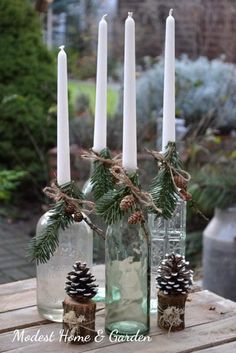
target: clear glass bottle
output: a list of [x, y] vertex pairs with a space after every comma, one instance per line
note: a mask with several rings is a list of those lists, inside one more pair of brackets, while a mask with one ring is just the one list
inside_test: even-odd
[[150, 236], [146, 236], [141, 225], [129, 225], [127, 217], [124, 217], [120, 222], [108, 227], [106, 237], [105, 257], [106, 261], [106, 294], [105, 317], [105, 329], [109, 335], [113, 330], [113, 334], [122, 335], [127, 335], [144, 334], [149, 331], [149, 316], [150, 294]]
[[157, 270], [160, 263], [164, 258], [167, 253], [178, 253], [185, 257], [186, 224], [186, 202], [180, 199], [179, 199], [176, 206], [175, 210], [171, 219], [167, 220], [162, 217], [158, 217], [154, 214], [149, 214], [148, 221], [150, 231], [151, 235], [151, 298], [155, 298], [155, 299], [151, 305], [151, 312], [156, 310], [156, 282]]
[[[93, 265], [101, 264], [102, 262], [104, 265], [105, 249], [105, 243], [103, 239], [94, 232], [93, 249]], [[94, 201], [92, 193], [92, 186], [91, 179], [89, 176], [89, 178], [85, 183], [82, 190], [87, 200]], [[105, 299], [105, 291], [104, 282], [99, 283], [99, 279], [97, 279], [97, 280], [98, 286], [99, 284], [97, 295], [92, 299], [97, 302], [106, 300]], [[106, 230], [106, 226], [101, 217], [97, 217], [94, 213], [93, 215], [90, 215], [91, 221], [97, 226], [105, 232]], [[90, 177], [92, 175], [93, 167], [93, 163], [91, 163]]]
[[[84, 221], [79, 223], [75, 222], [69, 228], [59, 231], [59, 245], [55, 253], [47, 263], [43, 264], [38, 264], [36, 268], [37, 272], [37, 305], [39, 314], [47, 319], [57, 322], [62, 322], [63, 311], [62, 306], [62, 302], [65, 296], [65, 282], [67, 273], [71, 270], [71, 267], [75, 261], [82, 260], [92, 267], [93, 241], [93, 236], [92, 231]], [[38, 222], [36, 232], [36, 236], [40, 234], [46, 228], [50, 214], [50, 210], [42, 216]]]

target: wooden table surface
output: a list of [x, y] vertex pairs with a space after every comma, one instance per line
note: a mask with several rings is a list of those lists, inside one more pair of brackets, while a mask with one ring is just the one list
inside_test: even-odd
[[[0, 352], [39, 353], [69, 352], [114, 353], [122, 351], [125, 353], [137, 352], [138, 353], [181, 353], [193, 352], [210, 353], [236, 353], [236, 303], [225, 299], [214, 294], [208, 291], [201, 291], [190, 294], [186, 308], [186, 329], [180, 332], [167, 334], [159, 329], [156, 324], [156, 314], [151, 315], [151, 327], [150, 332], [151, 342], [128, 342], [122, 343], [114, 342], [110, 342], [109, 337], [104, 334], [105, 338], [99, 343], [91, 343], [83, 345], [75, 345], [59, 342], [59, 332], [61, 329], [61, 324], [52, 323], [40, 317], [37, 312], [35, 287], [36, 283], [35, 279], [27, 280], [6, 284], [0, 286]], [[53, 333], [52, 342], [34, 342], [34, 336], [38, 331], [45, 338], [47, 334]], [[96, 329], [103, 329], [104, 323], [104, 311], [97, 312], [96, 325]], [[14, 330], [19, 330], [20, 334], [24, 329], [24, 338], [31, 338], [31, 340], [21, 342], [14, 340]]]

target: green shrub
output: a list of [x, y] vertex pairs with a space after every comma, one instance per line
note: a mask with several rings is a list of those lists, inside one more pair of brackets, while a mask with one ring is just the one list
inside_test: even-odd
[[28, 185], [37, 189], [44, 183], [48, 176], [47, 155], [48, 149], [56, 143], [56, 117], [49, 113], [56, 101], [56, 71], [53, 58], [42, 43], [42, 36], [39, 18], [32, 6], [28, 0], [0, 0], [0, 7], [0, 45], [2, 54], [0, 58], [0, 117], [1, 121], [0, 128], [0, 168], [22, 170], [27, 170], [29, 177]]
[[26, 176], [26, 173], [22, 171], [8, 170], [3, 170], [5, 171], [0, 171], [0, 200], [6, 202], [11, 200], [13, 196], [13, 193], [21, 182], [22, 178]]

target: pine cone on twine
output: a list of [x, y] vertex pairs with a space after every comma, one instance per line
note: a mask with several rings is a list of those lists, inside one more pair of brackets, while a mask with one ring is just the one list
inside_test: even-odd
[[65, 212], [68, 214], [74, 214], [76, 210], [76, 206], [72, 203], [67, 203], [66, 207], [65, 208]]
[[183, 176], [179, 175], [175, 175], [174, 177], [174, 181], [176, 185], [179, 189], [183, 189], [186, 190], [187, 188], [187, 184], [188, 184], [186, 180], [185, 180]]
[[83, 302], [87, 301], [92, 298], [97, 294], [97, 287], [99, 286], [94, 283], [96, 281], [94, 277], [91, 273], [89, 267], [87, 267], [86, 263], [82, 263], [79, 261], [73, 265], [74, 270], [68, 273], [67, 277], [66, 285], [65, 289], [67, 294], [74, 299], [79, 302]]
[[84, 218], [82, 213], [80, 212], [75, 212], [74, 215], [74, 221], [77, 222], [82, 222]]
[[131, 193], [131, 195], [128, 195], [123, 198], [120, 203], [120, 209], [124, 211], [128, 210], [130, 208], [134, 205], [135, 201], [134, 197]]
[[141, 211], [137, 211], [133, 213], [128, 219], [128, 224], [135, 224], [144, 222], [144, 217], [142, 212]]
[[185, 259], [181, 255], [172, 253], [171, 255], [167, 254], [158, 269], [158, 274], [156, 279], [157, 281], [157, 287], [165, 294], [175, 295], [180, 294], [187, 294], [191, 288], [192, 284], [193, 276], [193, 271], [188, 268], [189, 262], [185, 261]]

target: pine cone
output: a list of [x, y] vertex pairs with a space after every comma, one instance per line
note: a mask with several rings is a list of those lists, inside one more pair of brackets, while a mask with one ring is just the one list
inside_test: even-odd
[[68, 203], [65, 208], [65, 212], [68, 214], [74, 214], [74, 213], [76, 210], [76, 208], [74, 204], [72, 203]]
[[192, 285], [193, 271], [188, 268], [189, 262], [186, 262], [184, 258], [181, 255], [172, 253], [171, 256], [167, 254], [158, 269], [158, 274], [156, 279], [157, 281], [157, 287], [166, 294], [170, 294], [175, 295], [180, 294], [184, 294], [188, 293]]
[[87, 266], [86, 263], [82, 263], [79, 261], [73, 265], [74, 269], [74, 271], [69, 272], [66, 278], [67, 278], [66, 285], [65, 289], [67, 294], [77, 301], [79, 302], [83, 302], [88, 300], [92, 298], [96, 295], [98, 285], [95, 284], [95, 279], [93, 275], [91, 274], [90, 270]]
[[120, 205], [120, 209], [125, 211], [132, 207], [135, 202], [134, 196], [132, 195], [128, 195], [126, 196], [121, 200]]
[[181, 189], [179, 192], [180, 197], [185, 201], [191, 201], [192, 199], [192, 195], [190, 193], [185, 190]]
[[83, 214], [80, 212], [75, 212], [74, 215], [74, 220], [75, 222], [79, 222], [83, 221]]
[[133, 213], [128, 219], [128, 224], [135, 224], [140, 223], [144, 221], [144, 217], [142, 212], [141, 211], [137, 211]]
[[179, 175], [175, 175], [174, 178], [175, 183], [178, 188], [181, 189], [182, 189], [186, 190], [187, 188], [187, 182], [183, 177]]

